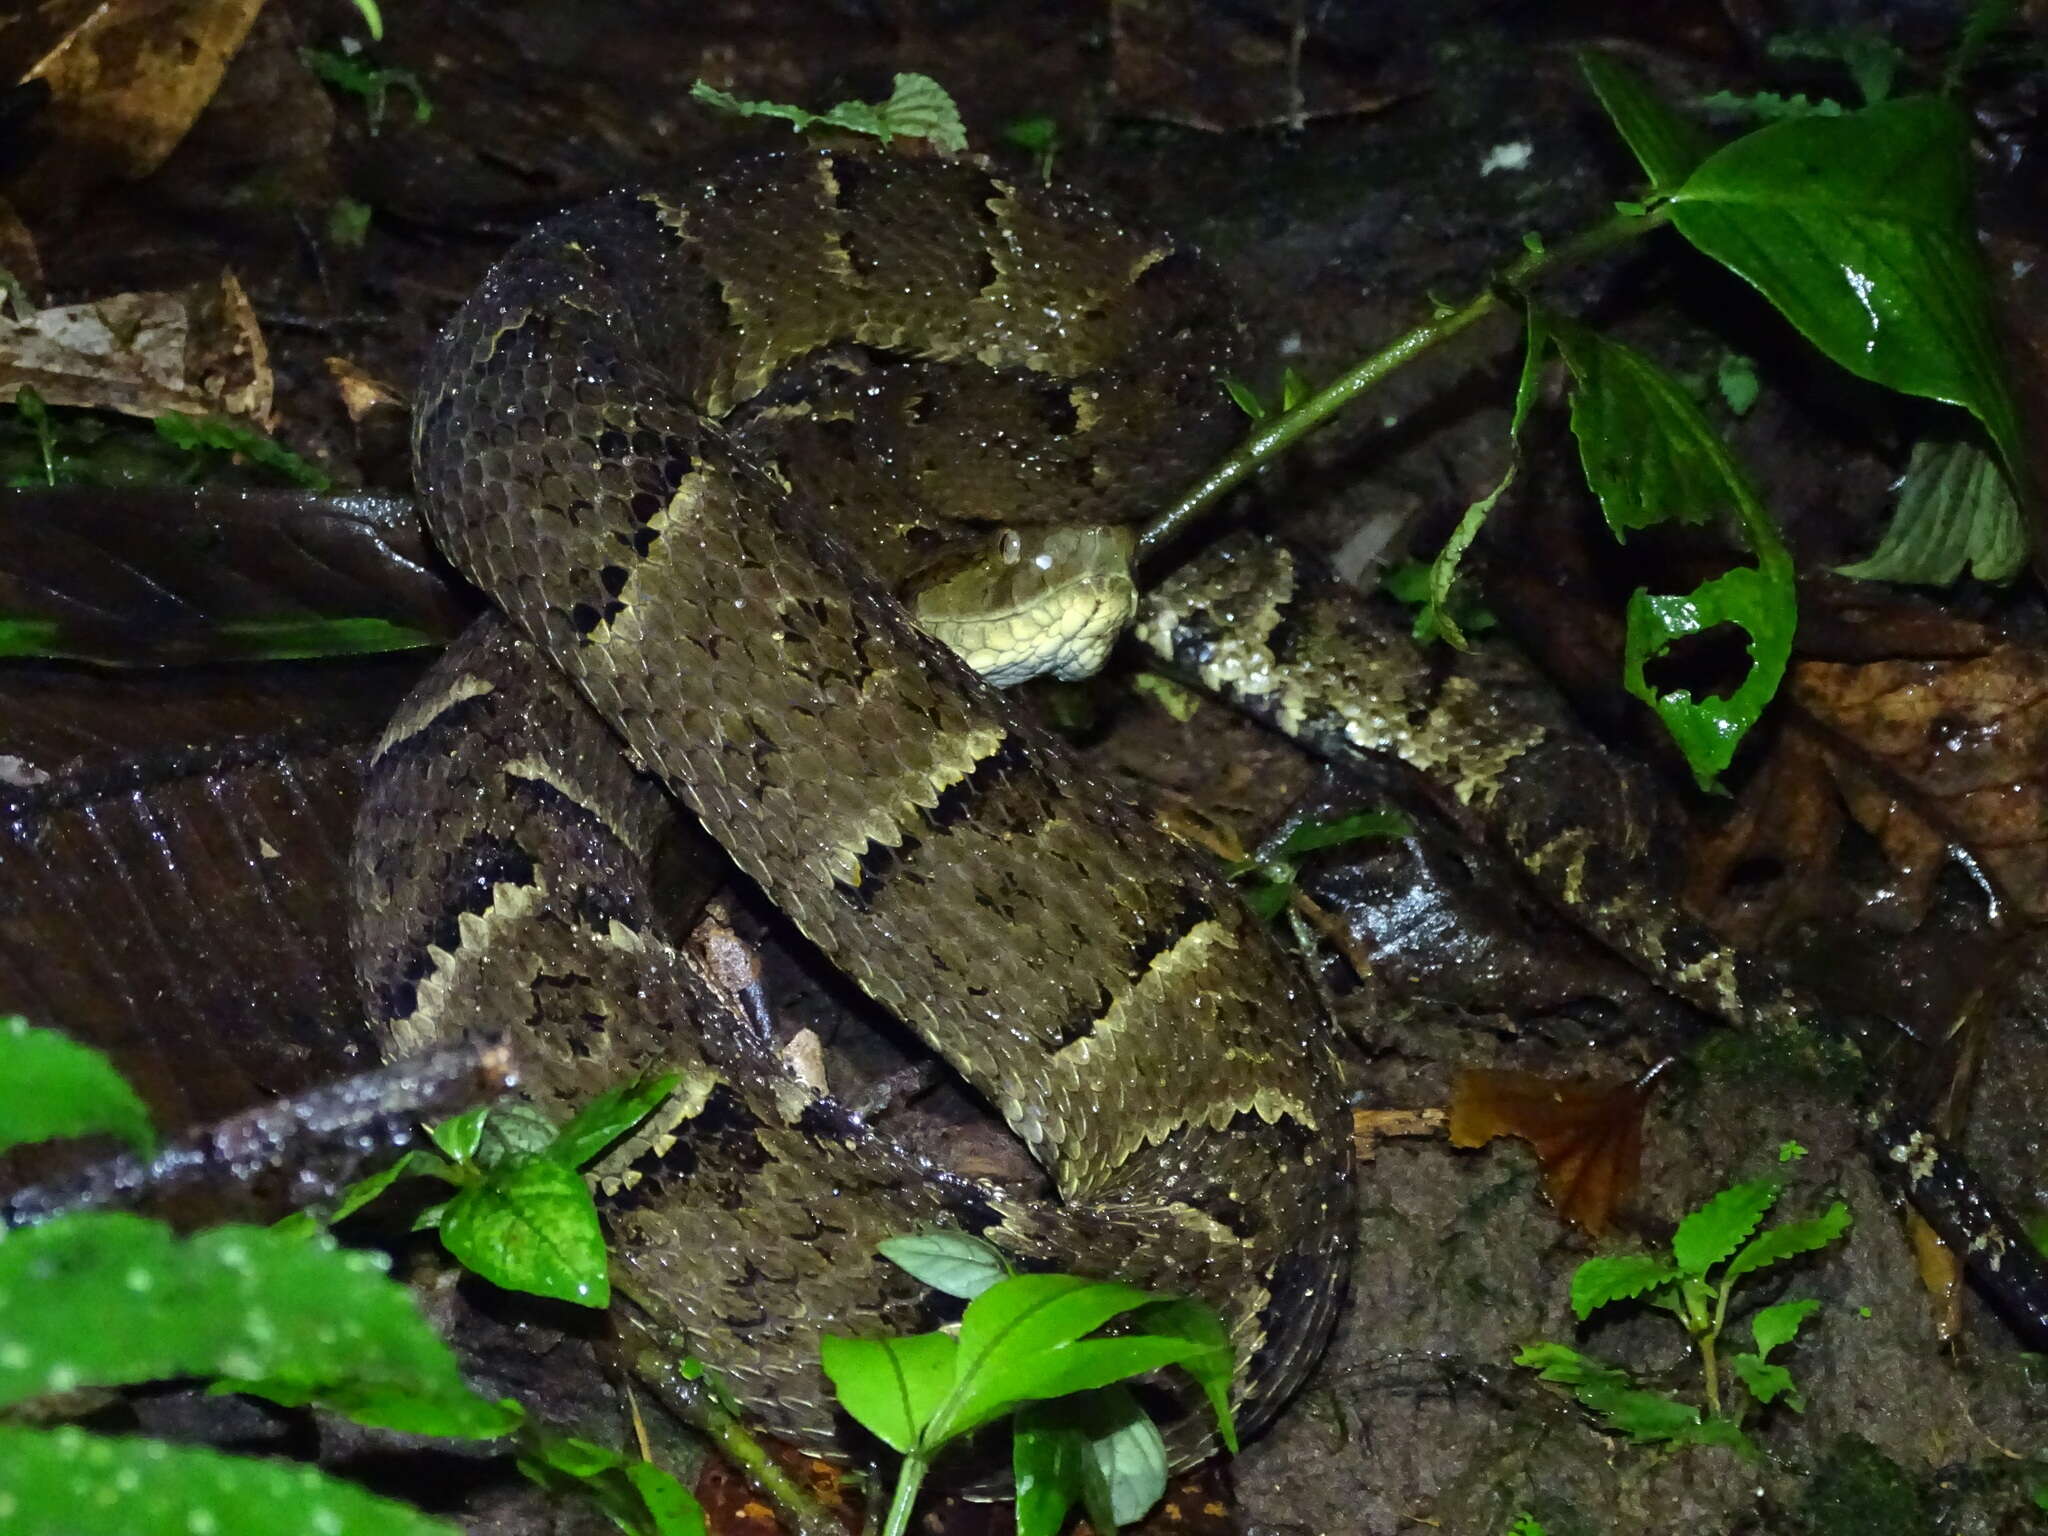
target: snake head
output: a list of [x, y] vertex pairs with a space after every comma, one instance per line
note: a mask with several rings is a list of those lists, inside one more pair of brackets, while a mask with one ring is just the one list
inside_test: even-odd
[[1125, 525], [1070, 525], [1003, 529], [917, 581], [907, 600], [917, 623], [958, 654], [993, 686], [1008, 687], [1043, 674], [1071, 682], [1098, 672], [1135, 612], [1136, 588], [1131, 569], [1135, 532]]

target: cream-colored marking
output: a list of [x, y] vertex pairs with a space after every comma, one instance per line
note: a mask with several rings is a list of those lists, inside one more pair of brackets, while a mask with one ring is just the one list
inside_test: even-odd
[[1069, 390], [1068, 400], [1075, 413], [1075, 424], [1074, 435], [1082, 435], [1091, 431], [1100, 419], [1099, 400], [1099, 391], [1089, 386], [1075, 386]]
[[426, 947], [429, 969], [416, 985], [414, 1009], [386, 1026], [394, 1047], [403, 1053], [459, 1034], [462, 1022], [446, 1017], [451, 996], [459, 985], [469, 984], [484, 963], [504, 963], [503, 956], [494, 960], [488, 953], [496, 933], [525, 919], [547, 890], [544, 877], [537, 874], [531, 884], [493, 883], [490, 901], [481, 913], [461, 913], [457, 920], [457, 942], [453, 951], [433, 944]]
[[1153, 246], [1137, 258], [1132, 264], [1128, 272], [1126, 280], [1127, 284], [1133, 285], [1150, 269], [1168, 257], [1170, 251], [1164, 246]]
[[487, 695], [495, 690], [493, 684], [470, 673], [462, 673], [436, 698], [401, 710], [386, 728], [373, 753], [373, 764], [401, 742], [424, 731], [445, 712], [470, 699]]
[[560, 773], [555, 766], [537, 758], [523, 757], [504, 764], [503, 771], [506, 777], [547, 785], [573, 804], [597, 817], [620, 844], [639, 852], [619, 824], [606, 814], [599, 797], [593, 796]]
[[[822, 269], [850, 287], [856, 283], [854, 268], [840, 229], [828, 224], [825, 230], [825, 248], [822, 254]], [[813, 163], [816, 169], [820, 189], [825, 199], [825, 206], [842, 219], [845, 213], [839, 206], [840, 187], [828, 157], [820, 156]]]

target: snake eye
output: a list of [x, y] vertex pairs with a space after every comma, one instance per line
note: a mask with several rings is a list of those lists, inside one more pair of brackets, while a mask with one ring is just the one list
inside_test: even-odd
[[1023, 541], [1020, 533], [1014, 529], [1008, 529], [1002, 534], [998, 547], [999, 559], [1004, 566], [1018, 565], [1023, 555]]

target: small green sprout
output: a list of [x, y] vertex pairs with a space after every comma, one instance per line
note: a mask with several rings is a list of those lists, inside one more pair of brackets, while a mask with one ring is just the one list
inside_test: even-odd
[[320, 81], [345, 94], [357, 96], [365, 102], [368, 131], [375, 137], [382, 125], [388, 96], [395, 89], [403, 89], [413, 97], [413, 122], [423, 124], [432, 117], [432, 106], [418, 77], [409, 70], [372, 65], [364, 55], [361, 44], [350, 37], [333, 49], [307, 47], [299, 50], [300, 60]]
[[1374, 839], [1394, 839], [1412, 834], [1413, 824], [1397, 811], [1370, 811], [1322, 820], [1305, 821], [1289, 830], [1277, 845], [1251, 858], [1228, 864], [1224, 877], [1242, 885], [1246, 903], [1260, 919], [1270, 921], [1289, 905], [1298, 887], [1299, 868], [1306, 855], [1317, 850]]
[[699, 80], [692, 85], [692, 99], [733, 115], [771, 117], [789, 121], [795, 131], [829, 128], [888, 140], [896, 137], [924, 139], [949, 154], [964, 152], [967, 142], [964, 126], [952, 97], [931, 77], [914, 73], [898, 73], [894, 78], [892, 95], [882, 103], [842, 102], [819, 115], [785, 103], [739, 98]]
[[1053, 162], [1062, 142], [1057, 119], [1044, 115], [1033, 115], [1014, 120], [1001, 130], [1004, 141], [1034, 156], [1041, 181], [1050, 181]]
[[[886, 1338], [822, 1337], [821, 1362], [844, 1409], [903, 1458], [882, 1535], [903, 1536], [930, 1463], [947, 1445], [999, 1419], [1012, 1418], [1018, 1536], [1055, 1536], [1077, 1502], [1098, 1531], [1111, 1532], [1142, 1517], [1164, 1495], [1167, 1461], [1160, 1432], [1122, 1382], [1176, 1364], [1202, 1386], [1228, 1448], [1237, 1446], [1228, 1397], [1235, 1364], [1226, 1331], [1216, 1312], [1202, 1303], [1066, 1274], [1012, 1274], [1006, 1257], [988, 1244], [959, 1232], [937, 1232], [886, 1241], [879, 1251], [930, 1287], [969, 1301], [956, 1330]], [[1125, 1327], [1117, 1337], [1100, 1337], [1099, 1329], [1120, 1318]]]
[[[1838, 1240], [1852, 1224], [1847, 1206], [1838, 1200], [1819, 1216], [1756, 1231], [1782, 1191], [1776, 1180], [1765, 1179], [1738, 1184], [1719, 1193], [1679, 1223], [1668, 1258], [1645, 1254], [1604, 1255], [1581, 1263], [1570, 1282], [1573, 1310], [1582, 1321], [1609, 1304], [1636, 1298], [1673, 1313], [1683, 1323], [1702, 1362], [1706, 1411], [1637, 1385], [1625, 1372], [1555, 1343], [1534, 1343], [1516, 1356], [1516, 1363], [1539, 1371], [1543, 1379], [1566, 1386], [1611, 1429], [1639, 1443], [1717, 1444], [1753, 1450], [1741, 1427], [1744, 1412], [1724, 1413], [1719, 1348], [1732, 1294], [1741, 1278]], [[1774, 1351], [1791, 1343], [1820, 1302], [1801, 1298], [1761, 1308], [1749, 1319], [1755, 1349], [1730, 1356], [1724, 1363], [1758, 1407], [1780, 1402], [1799, 1413], [1805, 1404], [1786, 1367], [1770, 1358]]]

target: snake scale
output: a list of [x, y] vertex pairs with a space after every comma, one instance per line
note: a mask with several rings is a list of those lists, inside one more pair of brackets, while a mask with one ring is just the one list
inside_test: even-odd
[[[935, 499], [975, 520], [1128, 522], [1230, 429], [1212, 414], [1231, 324], [1198, 263], [1172, 244], [1126, 230], [1072, 193], [1019, 190], [974, 163], [811, 150], [746, 162], [677, 198], [621, 193], [544, 225], [502, 258], [444, 333], [427, 366], [416, 418], [415, 475], [435, 541], [497, 605], [424, 679], [380, 743], [357, 838], [355, 942], [371, 1017], [395, 1049], [482, 1028], [511, 1034], [542, 1102], [565, 1103], [657, 1066], [685, 1074], [607, 1208], [619, 1265], [766, 1425], [824, 1453], [846, 1445], [816, 1363], [818, 1331], [912, 1331], [936, 1325], [927, 1292], [874, 1254], [876, 1239], [939, 1224], [977, 1231], [1020, 1261], [1204, 1296], [1223, 1312], [1238, 1356], [1240, 1417], [1256, 1426], [1298, 1385], [1325, 1341], [1348, 1271], [1350, 1134], [1323, 1007], [1303, 975], [1205, 863], [1114, 803], [1065, 752], [905, 616], [889, 554], [931, 571], [990, 535], [924, 509]], [[799, 1078], [665, 934], [651, 874], [680, 802], [831, 960], [957, 1069], [1046, 1171], [1042, 1190], [975, 1182], [927, 1165]], [[1166, 1403], [1176, 1453], [1203, 1449], [1200, 1421]]]

